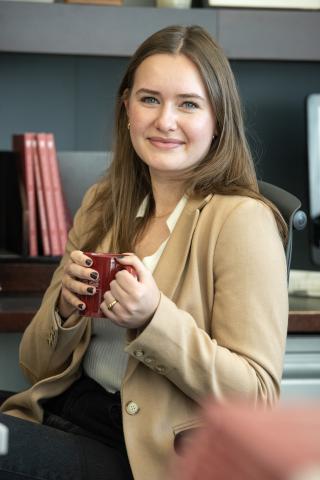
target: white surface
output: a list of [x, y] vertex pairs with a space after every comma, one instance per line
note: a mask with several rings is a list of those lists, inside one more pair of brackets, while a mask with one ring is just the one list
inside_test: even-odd
[[301, 296], [320, 297], [320, 271], [290, 270], [289, 291], [289, 295]]
[[309, 187], [309, 201], [310, 215], [312, 219], [316, 219], [320, 214], [320, 187], [319, 189], [320, 181], [320, 94], [310, 94], [307, 100], [307, 123], [308, 157]]
[[8, 450], [8, 429], [5, 425], [1, 424], [0, 425], [0, 455], [6, 454]]
[[276, 8], [311, 9], [320, 9], [320, 0], [209, 0], [209, 5], [213, 7], [215, 6], [222, 7], [234, 7], [257, 8]]
[[289, 335], [287, 339], [286, 352], [284, 363], [284, 367], [283, 378], [281, 384], [281, 402], [296, 401], [319, 400], [320, 396], [320, 334], [301, 335], [297, 334], [295, 335]]

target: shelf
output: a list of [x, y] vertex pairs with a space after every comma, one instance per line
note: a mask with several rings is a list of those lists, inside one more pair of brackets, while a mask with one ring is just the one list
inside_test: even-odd
[[320, 311], [302, 311], [300, 312], [290, 312], [289, 319], [288, 333], [301, 333], [305, 334], [312, 333], [320, 333]]
[[57, 267], [59, 259], [56, 257], [49, 258], [47, 257], [23, 259], [7, 259], [0, 256], [0, 332], [23, 332], [32, 319], [39, 307], [44, 293], [50, 283], [52, 275]]
[[163, 9], [152, 7], [122, 7], [90, 5], [72, 5], [60, 3], [41, 3], [15, 2], [0, 1], [0, 51], [7, 52], [110, 56], [130, 56], [136, 48], [148, 35], [165, 26], [173, 24], [199, 24], [206, 28], [221, 44], [230, 59], [265, 60], [291, 60], [314, 61], [320, 60], [320, 11], [265, 10], [237, 9]]
[[289, 333], [312, 333], [316, 332], [320, 333], [320, 298], [314, 297], [309, 297], [289, 296], [289, 306], [290, 310], [289, 321]]
[[42, 295], [27, 294], [19, 295], [6, 295], [0, 294], [0, 333], [16, 333], [23, 332], [31, 321], [41, 303]]
[[58, 3], [46, 4], [19, 2], [6, 2], [0, 1], [0, 51], [61, 54], [112, 56], [130, 56], [141, 42], [149, 35], [155, 31], [170, 24], [188, 24], [197, 23], [202, 25], [208, 29], [212, 35], [216, 34], [215, 11], [209, 12], [204, 9], [158, 9], [151, 7], [123, 7], [88, 5], [71, 5]]
[[243, 10], [225, 9], [220, 12], [218, 20], [219, 30], [219, 40], [229, 59], [256, 60], [254, 59], [269, 60], [320, 61], [320, 11], [258, 10]]
[[24, 261], [12, 261], [14, 260], [0, 262], [0, 301], [6, 295], [27, 293], [34, 294], [43, 294], [50, 282], [52, 276], [58, 264], [58, 259], [53, 259], [50, 263], [50, 259], [45, 258], [40, 262], [36, 262], [31, 259], [28, 262]]

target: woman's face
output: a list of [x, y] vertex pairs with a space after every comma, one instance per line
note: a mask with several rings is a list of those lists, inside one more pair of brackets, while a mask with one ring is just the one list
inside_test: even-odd
[[133, 146], [137, 154], [148, 166], [152, 175], [176, 177], [184, 169], [198, 164], [206, 155], [210, 147], [216, 127], [216, 119], [201, 77], [197, 68], [185, 55], [156, 54], [149, 57], [142, 62], [136, 71], [133, 86], [129, 96], [125, 103], [130, 124], [130, 135]]

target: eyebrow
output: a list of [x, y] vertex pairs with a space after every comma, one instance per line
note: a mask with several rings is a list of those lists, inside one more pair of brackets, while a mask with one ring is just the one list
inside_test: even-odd
[[[202, 96], [198, 94], [194, 93], [190, 92], [192, 93], [183, 93], [176, 95], [180, 98], [197, 98], [197, 99], [205, 101], [205, 98]], [[152, 90], [150, 89], [142, 88], [138, 90], [137, 90], [136, 94], [143, 94], [141, 93], [152, 95], [161, 95], [159, 91]]]

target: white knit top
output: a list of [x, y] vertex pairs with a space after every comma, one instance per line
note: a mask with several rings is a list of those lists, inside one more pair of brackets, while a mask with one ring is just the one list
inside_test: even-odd
[[[92, 378], [110, 392], [114, 392], [120, 390], [122, 380], [125, 374], [128, 360], [128, 355], [124, 350], [126, 333], [126, 329], [118, 326], [104, 318], [92, 318], [92, 335], [90, 343], [84, 358], [83, 365], [84, 370], [87, 375]], [[144, 265], [152, 272], [153, 272], [161, 256], [171, 234], [176, 224], [187, 201], [187, 197], [183, 196], [176, 206], [174, 210], [167, 219], [167, 223], [170, 234], [168, 238], [163, 242], [154, 254], [143, 258]], [[145, 211], [147, 198], [145, 199], [138, 212], [137, 216], [143, 216]]]

